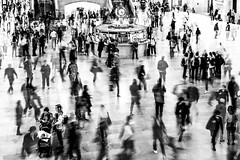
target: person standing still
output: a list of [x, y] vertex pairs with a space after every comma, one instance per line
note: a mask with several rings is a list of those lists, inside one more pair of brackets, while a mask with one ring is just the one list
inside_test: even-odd
[[105, 45], [103, 39], [101, 38], [98, 44], [98, 54], [100, 61], [101, 59], [102, 52], [103, 50]]
[[161, 60], [158, 61], [157, 69], [159, 70], [160, 78], [159, 79], [162, 83], [164, 81], [165, 84], [166, 76], [166, 69], [169, 67], [168, 64], [164, 59], [166, 57], [162, 56]]
[[45, 54], [44, 49], [45, 45], [46, 37], [43, 33], [44, 32], [40, 32], [39, 45], [39, 56], [43, 56], [41, 55]]
[[134, 55], [136, 55], [136, 59], [138, 59], [138, 43], [136, 39], [135, 39], [133, 43], [132, 44], [132, 52], [133, 50], [132, 56], [132, 60], [134, 60]]
[[228, 83], [227, 89], [229, 93], [231, 99], [231, 103], [233, 107], [234, 113], [236, 112], [237, 106], [237, 98], [239, 89], [239, 85], [236, 83], [235, 78], [236, 77], [231, 77], [231, 79]]
[[196, 43], [197, 45], [199, 41], [199, 37], [201, 34], [201, 32], [198, 26], [197, 25], [196, 34]]
[[7, 75], [9, 82], [10, 86], [8, 90], [9, 95], [10, 94], [13, 94], [13, 88], [14, 76], [15, 74], [16, 78], [18, 78], [17, 73], [16, 74], [14, 67], [13, 69], [10, 63], [8, 66], [9, 67], [5, 69], [4, 78], [5, 80], [6, 75]]
[[23, 108], [21, 104], [21, 101], [19, 100], [17, 101], [16, 114], [16, 119], [17, 131], [16, 135], [22, 136], [20, 135], [22, 135], [20, 131], [20, 128], [22, 124], [23, 109]]
[[46, 60], [44, 60], [44, 64], [42, 66], [40, 72], [41, 70], [42, 76], [42, 88], [44, 91], [45, 87], [45, 80], [47, 82], [47, 86], [49, 90], [49, 79], [51, 71], [50, 66], [48, 65]]
[[52, 41], [52, 47], [55, 51], [56, 47], [57, 37], [57, 32], [54, 30], [53, 30], [50, 35], [50, 37]]
[[214, 25], [215, 37], [216, 40], [219, 33], [219, 29], [218, 22]]

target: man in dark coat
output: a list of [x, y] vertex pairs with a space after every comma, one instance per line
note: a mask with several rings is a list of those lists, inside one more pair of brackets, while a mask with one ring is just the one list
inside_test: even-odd
[[29, 156], [33, 151], [35, 147], [36, 146], [38, 141], [36, 128], [37, 127], [34, 126], [30, 127], [29, 132], [30, 133], [28, 133], [24, 136], [22, 150], [22, 157], [25, 157], [25, 155], [24, 151], [26, 151], [26, 152]]
[[239, 85], [236, 83], [235, 78], [236, 77], [231, 77], [231, 79], [228, 83], [228, 85], [227, 89], [229, 93], [231, 99], [232, 107], [233, 105], [233, 110], [236, 111], [237, 105], [237, 98], [239, 89]]
[[40, 55], [45, 54], [44, 47], [45, 47], [46, 37], [43, 33], [44, 32], [40, 32], [39, 45], [39, 56], [42, 56]]
[[120, 74], [118, 64], [117, 64], [111, 69], [110, 74], [110, 81], [112, 84], [110, 86], [110, 91], [112, 91], [115, 84], [117, 87], [117, 97], [120, 97], [119, 90], [119, 78]]
[[154, 153], [157, 153], [157, 140], [159, 140], [160, 145], [163, 156], [164, 157], [166, 157], [165, 149], [164, 144], [164, 135], [167, 135], [165, 126], [161, 118], [157, 117], [155, 119], [154, 117], [154, 122], [152, 127], [153, 131], [153, 149]]
[[16, 135], [22, 135], [20, 131], [20, 127], [22, 124], [22, 118], [23, 112], [23, 108], [21, 104], [21, 101], [19, 100], [17, 101], [16, 114], [16, 119], [17, 131]]
[[13, 93], [13, 85], [12, 87], [14, 80], [14, 76], [15, 74], [16, 78], [18, 77], [16, 71], [15, 73], [15, 69], [11, 67], [11, 63], [10, 65], [9, 63], [8, 68], [5, 69], [4, 78], [4, 80], [7, 75], [9, 82], [10, 86], [8, 90], [8, 93], [11, 94]]
[[166, 90], [163, 84], [163, 87], [160, 79], [159, 82], [153, 87], [152, 92], [154, 93], [155, 103], [155, 116], [158, 117], [160, 116], [161, 118], [163, 113], [164, 99], [164, 94], [166, 91]]
[[220, 79], [221, 79], [221, 68], [224, 63], [225, 63], [224, 60], [220, 54], [216, 53], [217, 54], [215, 60], [216, 73], [216, 77]]
[[103, 39], [100, 39], [99, 43], [98, 44], [98, 55], [101, 60], [101, 58], [102, 52], [104, 48], [105, 45]]
[[137, 84], [137, 80], [135, 79], [133, 79], [133, 82], [129, 89], [130, 89], [131, 97], [131, 102], [130, 111], [130, 115], [133, 115], [133, 105], [136, 103], [138, 107], [138, 108], [140, 111], [141, 113], [140, 101], [141, 97], [139, 92], [139, 88]]
[[42, 76], [42, 88], [44, 91], [45, 87], [45, 81], [47, 81], [47, 86], [49, 90], [49, 78], [51, 71], [50, 67], [47, 63], [45, 59], [44, 61], [44, 64], [42, 66], [40, 72], [41, 70]]

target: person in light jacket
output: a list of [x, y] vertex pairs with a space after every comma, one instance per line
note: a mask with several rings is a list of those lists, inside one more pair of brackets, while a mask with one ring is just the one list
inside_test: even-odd
[[158, 61], [157, 69], [159, 70], [160, 78], [158, 79], [163, 80], [162, 83], [164, 81], [165, 84], [166, 78], [166, 69], [169, 67], [168, 64], [164, 59], [166, 57], [162, 56], [161, 60]]

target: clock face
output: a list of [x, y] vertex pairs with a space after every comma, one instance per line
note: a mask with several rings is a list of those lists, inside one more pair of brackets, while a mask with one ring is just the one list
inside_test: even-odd
[[123, 16], [125, 13], [125, 11], [122, 7], [121, 10], [120, 8], [118, 12], [120, 16]]
[[122, 17], [124, 17], [126, 15], [126, 11], [125, 8], [121, 7], [120, 7], [118, 8], [117, 8], [116, 12], [117, 10], [116, 14], [117, 12], [117, 16]]

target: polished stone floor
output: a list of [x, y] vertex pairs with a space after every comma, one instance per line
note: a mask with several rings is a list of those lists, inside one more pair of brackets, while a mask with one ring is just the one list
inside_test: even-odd
[[[149, 58], [141, 57], [139, 61], [135, 60], [122, 59], [120, 62], [120, 70], [121, 74], [120, 81], [120, 98], [117, 97], [115, 92], [109, 92], [109, 70], [104, 64], [104, 59], [99, 65], [104, 69], [103, 73], [99, 73], [97, 79], [95, 86], [92, 81], [93, 76], [90, 71], [92, 59], [96, 57], [92, 55], [88, 58], [79, 54], [78, 61], [79, 71], [83, 84], [89, 85], [89, 91], [92, 96], [93, 121], [90, 122], [82, 132], [83, 137], [81, 145], [82, 160], [94, 160], [98, 154], [98, 147], [92, 141], [97, 126], [99, 106], [104, 103], [110, 114], [113, 124], [110, 128], [108, 137], [110, 148], [110, 158], [114, 160], [117, 154], [121, 152], [121, 142], [118, 138], [121, 127], [130, 110], [130, 97], [129, 86], [134, 78], [136, 78], [135, 69], [138, 65], [144, 63], [151, 78], [147, 82], [148, 92], [141, 91], [142, 98], [141, 103], [144, 115], [140, 115], [134, 106], [134, 119], [136, 130], [135, 142], [137, 152], [135, 160], [157, 160], [161, 159], [161, 155], [152, 153], [152, 117], [154, 114], [154, 99], [151, 90], [154, 84], [156, 83], [159, 76], [156, 67], [158, 61], [164, 55], [168, 63], [166, 87], [167, 91], [165, 96], [166, 102], [164, 108], [163, 119], [166, 125], [168, 136], [177, 137], [177, 131], [174, 113], [175, 105], [178, 99], [172, 94], [173, 86], [182, 82], [182, 70], [180, 63], [182, 57], [182, 53], [176, 53], [174, 58], [170, 60], [168, 42], [165, 38], [168, 31], [170, 22], [169, 15], [164, 18], [164, 34], [158, 30], [154, 30], [155, 34], [158, 39], [157, 46], [157, 56]], [[3, 62], [3, 66], [0, 72], [2, 76], [0, 83], [1, 88], [0, 93], [1, 100], [0, 107], [0, 115], [1, 119], [0, 124], [0, 159], [7, 160], [18, 160], [21, 149], [23, 136], [16, 136], [15, 113], [16, 101], [21, 100], [24, 107], [24, 100], [20, 88], [24, 82], [25, 76], [23, 69], [18, 68], [19, 58], [11, 58], [11, 51], [9, 46], [9, 52]], [[210, 134], [205, 128], [206, 122], [211, 115], [214, 108], [207, 105], [207, 100], [210, 93], [204, 94], [204, 84], [200, 82], [194, 84], [199, 88], [201, 95], [197, 106], [200, 114], [196, 117], [193, 110], [193, 124], [186, 133], [184, 137], [184, 142], [185, 150], [179, 150], [179, 160], [232, 160], [231, 155], [239, 149], [239, 144], [233, 146], [229, 146], [225, 143], [217, 144], [215, 153], [211, 149], [210, 138]], [[192, 43], [193, 49], [201, 52], [205, 49], [212, 51], [221, 50], [218, 43], [221, 42], [232, 59], [233, 65], [233, 71], [238, 81], [239, 63], [239, 46], [240, 38], [238, 37], [236, 41], [226, 40], [224, 31], [218, 39], [214, 39], [213, 24], [208, 17], [200, 15], [192, 15], [190, 19], [193, 23], [198, 25], [202, 33], [199, 45], [195, 46], [195, 35]], [[41, 91], [41, 84], [40, 65], [34, 72], [34, 79], [33, 84], [38, 87], [37, 93], [40, 95], [44, 106], [48, 106], [54, 112], [54, 105], [60, 103], [63, 107], [64, 114], [69, 114], [74, 111], [74, 99], [70, 96], [68, 76], [66, 82], [61, 82], [58, 74], [55, 83], [51, 83], [48, 91]], [[12, 63], [19, 76], [14, 83], [14, 91], [13, 95], [7, 94], [8, 83], [7, 79], [3, 80], [4, 69], [8, 63]], [[39, 124], [35, 122], [33, 114], [23, 118], [23, 125], [21, 128], [22, 133], [26, 133], [30, 126], [34, 125], [38, 126]], [[171, 159], [171, 149], [167, 146], [167, 159]], [[45, 58], [49, 60], [49, 55], [53, 50], [47, 49], [48, 54]], [[64, 38], [65, 42], [69, 40], [69, 33]], [[8, 44], [9, 38], [2, 34]], [[225, 83], [228, 79], [223, 79], [220, 83]], [[182, 13], [181, 13], [177, 19], [182, 19]], [[222, 24], [223, 32], [226, 24]], [[33, 157], [34, 160], [39, 158]]]

